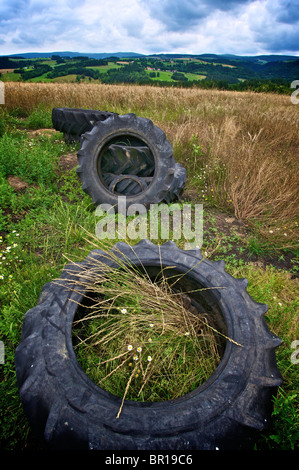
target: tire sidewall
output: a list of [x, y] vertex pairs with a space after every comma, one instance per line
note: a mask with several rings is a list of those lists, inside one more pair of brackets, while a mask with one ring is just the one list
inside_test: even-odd
[[[68, 290], [73, 286], [55, 288], [55, 298], [59, 300], [59, 306], [52, 302], [51, 308], [45, 309], [42, 302], [38, 307], [43, 314], [34, 321], [43, 322], [42, 331], [43, 341], [42, 354], [44, 358], [47, 374], [46, 382], [56, 400], [56, 404], [60, 409], [60, 420], [64, 420], [64, 409], [78, 410], [72, 414], [73, 422], [68, 424], [75, 430], [89, 429], [87, 435], [94, 435], [93, 440], [100, 442], [106, 447], [112, 445], [110, 440], [119, 435], [120, 442], [128, 440], [133, 444], [134, 437], [139, 436], [147, 441], [151, 437], [155, 439], [175, 438], [180, 440], [185, 433], [189, 436], [192, 431], [196, 441], [197, 433], [208, 433], [208, 425], [226, 413], [246, 387], [254, 366], [260, 355], [256, 341], [259, 334], [241, 293], [237, 292], [229, 275], [217, 270], [209, 261], [203, 260], [196, 266], [198, 258], [187, 252], [176, 251], [155, 247], [135, 246], [133, 251], [123, 244], [117, 244], [122, 246], [122, 252], [135, 264], [160, 265], [162, 256], [163, 265], [170, 266], [176, 265], [182, 273], [192, 269], [192, 277], [208, 288], [215, 287], [215, 274], [222, 293], [219, 301], [227, 323], [229, 337], [242, 345], [242, 348], [228, 341], [223, 359], [215, 372], [201, 387], [178, 399], [159, 403], [141, 403], [126, 401], [119, 419], [115, 419], [122, 400], [106, 392], [91, 381], [78, 364], [72, 345], [71, 336], [72, 325], [78, 302], [82, 301], [82, 294]], [[107, 262], [107, 258], [98, 250], [92, 255]], [[45, 377], [39, 377], [42, 390]], [[233, 313], [241, 310], [241, 314], [237, 319]], [[31, 345], [34, 349], [34, 341], [41, 341], [35, 336]], [[105, 428], [104, 437], [99, 438]], [[41, 406], [50, 406], [46, 402]]]
[[146, 144], [152, 152], [155, 163], [155, 169], [152, 181], [148, 187], [143, 191], [136, 195], [130, 196], [126, 195], [126, 208], [133, 204], [143, 204], [147, 209], [151, 203], [158, 202], [157, 197], [157, 186], [161, 186], [169, 189], [172, 178], [171, 172], [168, 170], [175, 166], [172, 148], [164, 133], [147, 119], [135, 117], [134, 115], [133, 120], [128, 114], [120, 117], [116, 116], [112, 116], [102, 123], [96, 124], [91, 132], [83, 135], [81, 142], [81, 148], [84, 148], [84, 154], [80, 159], [80, 151], [78, 154], [80, 165], [79, 173], [80, 171], [84, 189], [92, 198], [94, 204], [99, 205], [103, 203], [116, 207], [118, 203], [120, 194], [110, 192], [104, 184], [98, 174], [99, 156], [101, 151], [108, 142], [115, 137], [124, 135], [138, 138]]

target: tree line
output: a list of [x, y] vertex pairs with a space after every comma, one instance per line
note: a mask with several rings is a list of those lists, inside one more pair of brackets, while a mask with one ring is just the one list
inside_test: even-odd
[[[260, 77], [256, 76], [258, 67], [252, 63], [252, 75], [243, 67], [224, 67], [218, 64], [207, 63], [203, 61], [188, 61], [172, 60], [165, 61], [157, 59], [141, 58], [132, 60], [127, 64], [117, 68], [113, 67], [104, 72], [91, 67], [107, 66], [110, 62], [119, 62], [119, 57], [112, 57], [104, 59], [93, 59], [86, 57], [62, 57], [54, 55], [50, 59], [56, 62], [55, 66], [46, 63], [45, 59], [34, 60], [17, 58], [12, 60], [6, 57], [0, 57], [0, 68], [12, 68], [18, 66], [13, 72], [20, 74], [23, 81], [39, 77], [51, 79], [75, 74], [77, 81], [87, 78], [109, 84], [126, 83], [167, 87], [171, 86], [180, 87], [196, 87], [208, 89], [214, 89], [241, 91], [251, 90], [257, 92], [267, 92], [289, 94], [291, 81], [289, 73], [297, 73], [299, 61], [294, 61], [287, 64], [283, 78], [269, 78], [274, 69], [278, 74], [282, 64], [274, 63], [264, 64], [264, 74]], [[186, 77], [184, 73], [200, 73], [206, 75], [206, 79], [191, 80]], [[155, 80], [160, 75], [160, 71], [167, 71], [172, 73], [170, 81]], [[150, 73], [146, 72], [146, 68], [150, 68]]]

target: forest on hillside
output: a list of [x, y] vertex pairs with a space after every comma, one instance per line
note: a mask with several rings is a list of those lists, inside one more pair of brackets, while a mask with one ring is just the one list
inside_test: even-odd
[[61, 56], [57, 54], [47, 58], [43, 57], [31, 58], [21, 57], [0, 57], [0, 80], [7, 81], [85, 81], [111, 84], [124, 83], [130, 83], [143, 85], [193, 87], [226, 89], [239, 91], [250, 90], [266, 92], [289, 93], [291, 82], [299, 78], [299, 59], [280, 56], [276, 58], [264, 56], [254, 58], [236, 57], [225, 57], [213, 55], [190, 56], [176, 55], [145, 56], [122, 58], [113, 56], [100, 59], [84, 56]]

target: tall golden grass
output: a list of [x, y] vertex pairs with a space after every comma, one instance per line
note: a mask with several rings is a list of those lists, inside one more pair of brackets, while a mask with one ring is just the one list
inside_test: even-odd
[[[172, 88], [162, 88], [146, 86], [60, 83], [12, 83], [5, 83], [6, 109], [21, 108], [29, 112], [41, 105], [49, 108], [56, 107], [70, 107], [106, 110], [123, 114], [131, 112], [150, 119], [164, 131], [173, 146], [176, 160], [185, 165], [189, 181], [196, 172], [200, 172], [203, 164], [207, 167], [208, 186], [217, 195], [216, 200], [220, 207], [233, 211], [237, 218], [260, 224], [259, 229], [264, 236], [271, 237], [286, 247], [293, 245], [298, 240], [299, 164], [298, 146], [299, 130], [299, 106], [292, 104], [289, 96], [270, 94], [259, 94], [252, 92], [238, 92], [211, 90]], [[201, 154], [200, 160], [195, 162], [191, 143], [195, 138], [200, 146]], [[222, 179], [217, 178], [217, 170], [221, 169]], [[193, 157], [193, 165], [189, 164]]]

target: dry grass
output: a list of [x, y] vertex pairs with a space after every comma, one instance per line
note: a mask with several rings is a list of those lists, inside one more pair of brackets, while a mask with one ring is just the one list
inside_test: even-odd
[[[207, 314], [201, 314], [192, 306], [189, 294], [180, 292], [179, 287], [180, 275], [173, 275], [171, 267], [162, 268], [154, 280], [150, 278], [145, 269], [138, 269], [114, 247], [114, 250], [102, 252], [102, 259], [89, 258], [88, 265], [82, 266], [76, 275], [72, 269], [72, 279], [70, 289], [85, 293], [83, 301], [79, 306], [74, 324], [73, 335], [74, 347], [79, 361], [89, 377], [108, 391], [124, 399], [128, 398], [139, 401], [162, 401], [166, 399], [174, 399], [187, 393], [207, 380], [220, 363], [219, 343], [223, 347], [226, 339], [232, 341], [209, 324]], [[62, 285], [68, 285], [66, 278]], [[62, 280], [57, 280], [58, 285]]]
[[[211, 90], [167, 88], [127, 85], [110, 85], [51, 83], [6, 83], [6, 107], [10, 109], [20, 107], [28, 111], [35, 109], [41, 103], [47, 107], [80, 107], [113, 111], [121, 114], [133, 112], [140, 116], [147, 117], [164, 130], [174, 149], [176, 160], [186, 165], [188, 181], [202, 171], [203, 165], [207, 166], [207, 185], [209, 190], [213, 190], [217, 204], [226, 210], [233, 211], [236, 217], [259, 224], [261, 233], [266, 237], [270, 236], [284, 247], [294, 246], [294, 240], [298, 241], [299, 165], [298, 145], [299, 127], [298, 118], [299, 106], [292, 104], [288, 96], [269, 94], [256, 94], [252, 92], [234, 92]], [[201, 158], [195, 161], [191, 143], [195, 138], [201, 149]]]

